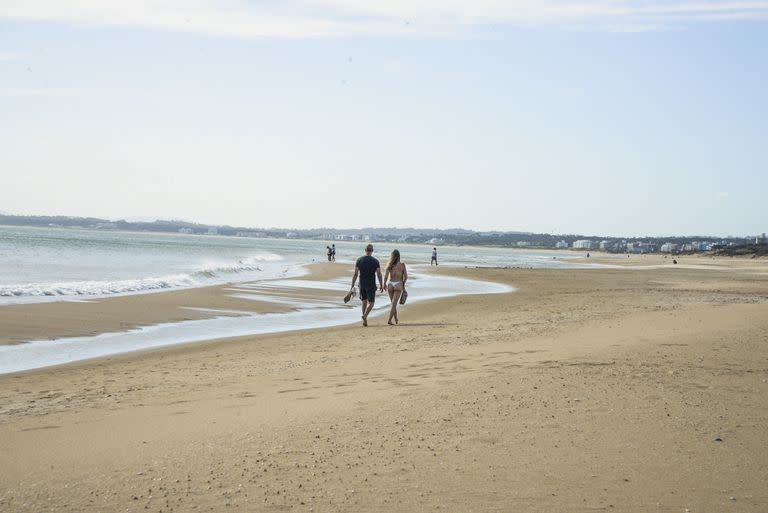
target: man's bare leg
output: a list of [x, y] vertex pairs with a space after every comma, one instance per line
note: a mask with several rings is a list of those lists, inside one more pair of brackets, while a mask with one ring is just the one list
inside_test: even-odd
[[366, 302], [367, 304], [364, 309], [363, 320], [363, 325], [367, 327], [367, 319], [374, 306], [374, 302]]

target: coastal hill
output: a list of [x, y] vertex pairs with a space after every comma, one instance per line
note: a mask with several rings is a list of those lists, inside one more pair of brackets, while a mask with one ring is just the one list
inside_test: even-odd
[[722, 238], [711, 236], [633, 237], [613, 237], [598, 235], [537, 233], [514, 231], [493, 231], [483, 232], [458, 228], [446, 229], [379, 227], [341, 229], [337, 228], [294, 229], [278, 228], [261, 228], [203, 224], [180, 220], [113, 220], [90, 217], [56, 216], [27, 216], [0, 214], [0, 225], [11, 226], [52, 227], [77, 229], [110, 230], [248, 237], [257, 237], [350, 241], [381, 241], [411, 243], [489, 246], [528, 248], [598, 250], [613, 252], [650, 253], [654, 252], [677, 253], [716, 250], [737, 254], [765, 254], [765, 238], [758, 236]]

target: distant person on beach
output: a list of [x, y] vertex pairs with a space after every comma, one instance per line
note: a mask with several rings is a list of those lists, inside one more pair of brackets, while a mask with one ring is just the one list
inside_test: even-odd
[[329, 262], [331, 261], [332, 253], [331, 247], [329, 246], [327, 246], [327, 258]]
[[332, 244], [331, 251], [331, 261], [334, 261], [335, 263], [336, 251], [335, 244]]
[[393, 318], [395, 324], [399, 323], [397, 312], [397, 306], [400, 299], [405, 290], [405, 284], [408, 278], [405, 264], [400, 259], [400, 251], [395, 248], [392, 252], [386, 267], [384, 282], [387, 283], [387, 289], [391, 302], [391, 306], [388, 324], [393, 325]]
[[433, 247], [431, 259], [431, 264], [429, 265], [438, 265], [437, 256], [437, 251], [436, 247]]
[[374, 249], [372, 244], [368, 244], [365, 249], [365, 255], [357, 259], [354, 274], [352, 280], [352, 288], [354, 287], [359, 275], [359, 295], [362, 301], [362, 318], [363, 326], [367, 326], [367, 318], [374, 306], [376, 290], [376, 277], [378, 277], [380, 293], [384, 291], [384, 284], [380, 268], [380, 264], [378, 260], [372, 256]]

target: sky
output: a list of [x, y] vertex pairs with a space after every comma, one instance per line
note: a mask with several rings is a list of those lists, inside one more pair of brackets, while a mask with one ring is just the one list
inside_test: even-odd
[[341, 0], [267, 1], [223, 0], [71, 0], [0, 0], [0, 212], [30, 215], [54, 214], [111, 218], [165, 218], [254, 227], [418, 227], [628, 236], [659, 235], [750, 235], [768, 231], [768, 1], [526, 0], [392, 0], [385, 2]]

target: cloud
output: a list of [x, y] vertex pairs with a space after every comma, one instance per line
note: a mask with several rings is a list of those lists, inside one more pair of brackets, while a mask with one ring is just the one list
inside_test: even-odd
[[13, 0], [0, 3], [0, 18], [20, 20], [55, 21], [87, 26], [130, 26], [240, 38], [281, 37], [288, 38], [341, 36], [361, 33], [374, 34], [392, 33], [393, 26], [385, 20], [369, 20], [361, 24], [340, 16], [321, 15], [316, 10], [259, 2], [257, 6], [240, 0], [218, 2], [211, 0], [140, 0], [132, 2], [114, 2], [94, 0], [78, 0], [63, 2], [56, 0]]
[[21, 56], [17, 54], [8, 52], [4, 52], [0, 51], [0, 62], [16, 61], [21, 59]]
[[0, 97], [4, 96], [17, 97], [68, 97], [83, 96], [86, 92], [80, 89], [52, 88], [42, 88], [38, 89], [34, 88], [21, 88], [19, 89], [0, 89]]
[[768, 0], [659, 0], [652, 2], [645, 0], [397, 0], [378, 1], [366, 0], [263, 0], [256, 2], [241, 0], [135, 0], [131, 1], [87, 0], [6, 0], [0, 4], [0, 19], [57, 21], [76, 25], [141, 27], [237, 38], [300, 38], [366, 35], [395, 36], [440, 36], [465, 34], [476, 28], [491, 24], [527, 27], [551, 27], [569, 29], [615, 30], [639, 32], [706, 22], [752, 20], [768, 20]]

